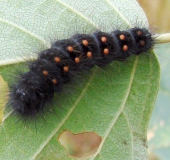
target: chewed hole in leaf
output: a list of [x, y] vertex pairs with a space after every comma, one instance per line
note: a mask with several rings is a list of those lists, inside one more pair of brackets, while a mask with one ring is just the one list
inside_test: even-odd
[[102, 138], [100, 136], [93, 132], [86, 132], [75, 134], [74, 134], [69, 131], [65, 131], [60, 135], [59, 139], [59, 143], [60, 141], [61, 145], [63, 145], [66, 150], [68, 155], [72, 157], [79, 158], [86, 158], [95, 154], [102, 140]]

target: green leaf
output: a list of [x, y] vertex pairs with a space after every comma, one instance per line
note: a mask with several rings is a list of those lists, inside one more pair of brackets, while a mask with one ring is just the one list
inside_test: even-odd
[[[27, 125], [21, 120], [17, 122], [18, 118], [11, 111], [6, 110], [2, 125], [0, 129], [0, 158], [4, 160], [33, 159], [75, 159], [68, 156], [64, 148], [58, 141], [59, 136], [64, 130], [68, 130], [73, 133], [88, 132], [94, 132], [103, 138], [97, 152], [88, 159], [114, 159], [118, 160], [127, 159], [147, 159], [147, 154], [146, 133], [150, 116], [153, 108], [159, 86], [159, 66], [156, 57], [151, 51], [138, 56], [133, 56], [124, 62], [115, 62], [102, 69], [95, 67], [89, 72], [83, 74], [70, 84], [66, 85], [63, 92], [55, 96], [54, 101], [54, 109], [45, 114], [45, 121], [40, 119]], [[67, 0], [58, 1], [36, 0], [25, 1], [23, 0], [8, 0], [0, 2], [0, 38], [4, 40], [0, 44], [1, 51], [0, 62], [1, 65], [5, 64], [16, 63], [18, 58], [35, 56], [35, 51], [49, 47], [50, 41], [66, 38], [77, 32], [91, 33], [97, 29], [109, 32], [117, 28], [124, 29], [137, 25], [148, 27], [147, 19], [135, 0], [124, 1], [110, 0], [97, 1], [85, 0], [87, 1]], [[0, 72], [4, 78], [10, 83], [9, 73], [15, 73], [14, 70], [24, 68], [22, 63], [13, 65], [0, 67]]]

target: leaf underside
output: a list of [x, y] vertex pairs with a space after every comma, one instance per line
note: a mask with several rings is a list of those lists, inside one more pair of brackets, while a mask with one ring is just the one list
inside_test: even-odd
[[[122, 62], [115, 62], [103, 68], [94, 67], [90, 72], [86, 72], [69, 84], [64, 87], [64, 91], [60, 94], [56, 94], [53, 103], [53, 109], [50, 109], [44, 116], [46, 120], [40, 119], [27, 125], [21, 119], [18, 123], [18, 118], [11, 111], [6, 110], [4, 114], [4, 121], [0, 128], [0, 159], [6, 160], [31, 159], [51, 160], [54, 159], [75, 159], [68, 156], [65, 150], [58, 140], [59, 135], [65, 130], [69, 130], [73, 133], [88, 132], [94, 132], [103, 138], [96, 154], [95, 154], [88, 159], [114, 159], [119, 160], [147, 159], [147, 146], [146, 133], [150, 116], [154, 105], [159, 85], [159, 66], [156, 58], [152, 51], [138, 56], [133, 56]], [[33, 0], [28, 1], [20, 0], [12, 0], [0, 2], [0, 8], [3, 10], [0, 13], [0, 38], [4, 40], [0, 44], [1, 51], [0, 58], [1, 65], [5, 64], [16, 63], [19, 57], [30, 57], [40, 50], [46, 49], [53, 40], [66, 38], [79, 31], [81, 33], [90, 33], [98, 29], [109, 32], [118, 27], [124, 29], [138, 25], [142, 25], [148, 27], [146, 18], [142, 10], [134, 0], [129, 0], [128, 3], [124, 0], [120, 1], [112, 0], [95, 1], [91, 1], [61, 0], [63, 1]], [[0, 72], [6, 81], [10, 83], [9, 74], [14, 73], [16, 69], [21, 69], [24, 64], [12, 64], [14, 65], [2, 66]]]

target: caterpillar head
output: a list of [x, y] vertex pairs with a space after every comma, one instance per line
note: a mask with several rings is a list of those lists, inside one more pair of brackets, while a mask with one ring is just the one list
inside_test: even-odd
[[10, 94], [10, 104], [14, 110], [16, 112], [26, 117], [29, 116], [34, 116], [41, 111], [43, 111], [44, 108], [47, 103], [50, 102], [54, 95], [54, 88], [52, 84], [47, 82], [41, 75], [37, 75], [37, 74], [31, 71], [26, 73], [22, 74], [19, 80], [16, 84], [12, 86]]

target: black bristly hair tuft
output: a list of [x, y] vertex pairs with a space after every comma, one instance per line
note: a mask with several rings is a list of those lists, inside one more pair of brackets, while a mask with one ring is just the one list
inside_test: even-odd
[[154, 44], [154, 40], [151, 34], [147, 29], [143, 28], [139, 28], [135, 27], [125, 31], [116, 30], [110, 33], [98, 31], [91, 34], [74, 34], [71, 38], [57, 41], [52, 44], [51, 48], [45, 50], [39, 53], [37, 60], [33, 61], [29, 66], [29, 71], [21, 74], [16, 84], [12, 85], [10, 93], [10, 98], [9, 102], [15, 112], [19, 114], [24, 117], [33, 117], [44, 110], [45, 106], [51, 102], [55, 92], [61, 92], [64, 84], [72, 80], [73, 77], [78, 74], [84, 70], [89, 70], [96, 65], [101, 67], [106, 65], [110, 63], [115, 60], [124, 60], [131, 55], [135, 54], [137, 55], [147, 51], [147, 50], [151, 49]]

